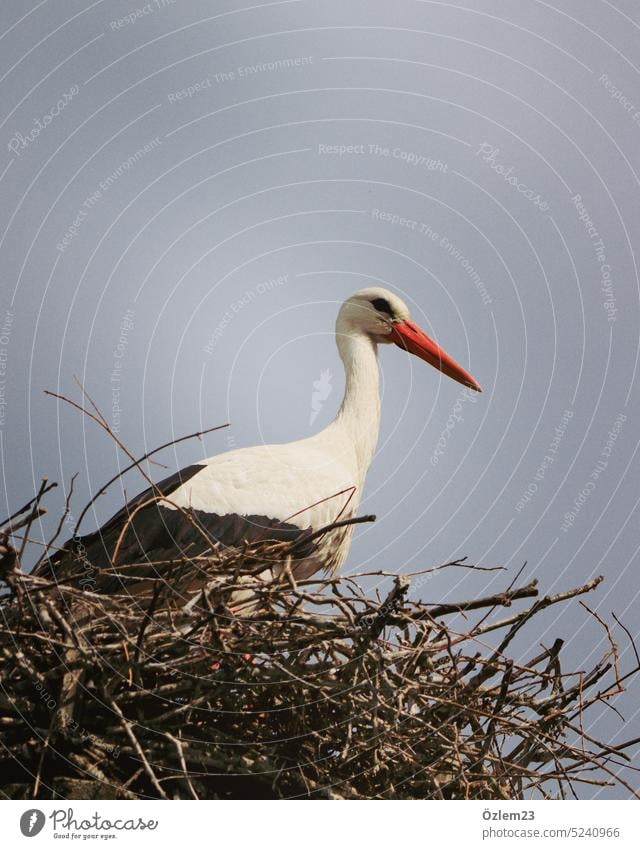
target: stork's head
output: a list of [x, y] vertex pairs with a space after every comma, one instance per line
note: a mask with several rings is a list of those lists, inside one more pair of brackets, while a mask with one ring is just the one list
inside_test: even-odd
[[409, 309], [401, 299], [389, 290], [379, 287], [370, 287], [357, 292], [344, 302], [339, 312], [336, 327], [338, 335], [366, 334], [377, 344], [392, 343], [432, 365], [446, 375], [474, 390], [481, 391], [479, 384], [429, 336], [411, 320]]

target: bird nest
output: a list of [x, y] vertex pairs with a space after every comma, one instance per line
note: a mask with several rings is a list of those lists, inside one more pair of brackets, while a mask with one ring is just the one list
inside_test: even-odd
[[[409, 596], [442, 569], [483, 569], [460, 560], [410, 575], [378, 572], [296, 582], [294, 560], [332, 529], [374, 517], [342, 521], [291, 542], [266, 542], [159, 563], [117, 563], [97, 572], [76, 548], [77, 565], [63, 581], [24, 572], [21, 564], [32, 546], [31, 527], [45, 509], [41, 502], [53, 485], [44, 481], [35, 498], [0, 525], [0, 765], [4, 795], [14, 798], [350, 798], [521, 799], [527, 797], [565, 798], [613, 784], [624, 796], [637, 794], [620, 772], [631, 768], [627, 751], [637, 740], [610, 746], [585, 732], [585, 714], [622, 693], [626, 681], [640, 670], [640, 659], [627, 627], [615, 620], [636, 659], [631, 669], [621, 671], [618, 650], [608, 623], [581, 601], [586, 616], [592, 616], [607, 636], [607, 649], [589, 670], [564, 671], [560, 637], [548, 647], [537, 645], [539, 615], [550, 606], [567, 605], [596, 589], [603, 578], [551, 595], [540, 595], [536, 582], [520, 583], [520, 573], [499, 593], [456, 602], [428, 603]], [[52, 392], [101, 427], [130, 461], [121, 474], [136, 467], [153, 487], [141, 464], [162, 449], [211, 431], [190, 434], [135, 459], [83, 389], [88, 408]], [[73, 479], [62, 516], [39, 561], [49, 557], [70, 517]], [[538, 646], [532, 657], [512, 658], [516, 638]], [[81, 513], [75, 531], [88, 509], [120, 475], [100, 488]], [[387, 585], [386, 597], [370, 588]]]
[[[570, 604], [599, 587], [601, 577], [554, 595], [540, 595], [536, 583], [513, 583], [497, 594], [457, 602], [427, 603], [409, 596], [436, 569], [475, 568], [462, 561], [402, 577], [381, 573], [297, 582], [288, 566], [288, 543], [262, 544], [243, 550], [156, 565], [155, 575], [140, 578], [133, 564], [114, 567], [120, 590], [105, 595], [77, 582], [60, 583], [23, 572], [15, 536], [28, 537], [32, 521], [40, 514], [44, 485], [36, 499], [0, 528], [0, 576], [7, 588], [0, 598], [0, 743], [0, 767], [6, 796], [14, 798], [366, 798], [512, 799], [577, 796], [582, 785], [617, 784], [624, 796], [635, 793], [620, 775], [631, 743], [610, 746], [585, 733], [587, 711], [615, 696], [638, 667], [622, 672], [610, 626], [584, 605], [605, 631], [608, 648], [592, 668], [573, 673], [563, 670], [561, 638], [522, 661], [508, 655], [515, 637], [537, 633], [538, 616], [546, 607]], [[252, 611], [242, 616], [228, 606], [240, 589], [253, 593]], [[281, 578], [270, 582], [257, 575], [266, 559], [282, 563]], [[385, 598], [370, 590], [374, 580], [389, 589]]]

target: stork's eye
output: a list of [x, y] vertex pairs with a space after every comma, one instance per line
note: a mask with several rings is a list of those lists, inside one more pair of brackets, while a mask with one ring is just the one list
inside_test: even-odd
[[378, 311], [386, 314], [391, 317], [393, 316], [393, 311], [389, 303], [386, 299], [382, 298], [376, 298], [371, 301], [372, 306]]

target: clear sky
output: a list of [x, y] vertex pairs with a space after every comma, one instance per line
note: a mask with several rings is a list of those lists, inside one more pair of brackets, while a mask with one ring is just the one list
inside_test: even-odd
[[[346, 569], [418, 569], [467, 554], [476, 563], [507, 566], [508, 574], [441, 573], [418, 592], [430, 601], [498, 590], [527, 562], [522, 579], [537, 576], [544, 591], [555, 592], [604, 573], [607, 582], [587, 601], [608, 619], [613, 609], [634, 633], [638, 630], [638, 357], [639, 323], [640, 13], [633, 0], [497, 2], [294, 0], [247, 4], [199, 0], [4, 1], [0, 8], [0, 439], [3, 505], [9, 512], [31, 496], [42, 475], [61, 483], [39, 532], [53, 528], [72, 473], [79, 473], [72, 513], [124, 462], [97, 427], [43, 394], [45, 388], [77, 397], [76, 375], [135, 454], [200, 428], [231, 422], [231, 428], [162, 455], [169, 470], [231, 447], [299, 438], [329, 423], [341, 400], [343, 377], [332, 329], [341, 300], [372, 282], [393, 288], [410, 304], [415, 319], [484, 385], [476, 397], [396, 349], [380, 351], [384, 398], [381, 436], [362, 507], [379, 521], [357, 530]], [[526, 653], [563, 636], [567, 666], [587, 665], [607, 649], [600, 628], [577, 603], [550, 611], [517, 649]], [[587, 730], [615, 741], [640, 734], [638, 683], [617, 702], [627, 725], [605, 708], [593, 710]], [[115, 488], [86, 520], [88, 531], [120, 505], [123, 493]], [[617, 631], [623, 663], [632, 663], [627, 639]], [[126, 481], [129, 496], [142, 487], [133, 474]]]

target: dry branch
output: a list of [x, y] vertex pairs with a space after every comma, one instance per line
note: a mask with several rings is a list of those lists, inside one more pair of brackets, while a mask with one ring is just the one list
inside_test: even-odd
[[[54, 485], [44, 481], [35, 497], [0, 525], [0, 771], [3, 795], [15, 798], [448, 798], [498, 799], [577, 796], [584, 787], [617, 784], [624, 795], [637, 795], [619, 773], [630, 766], [627, 752], [638, 739], [611, 746], [584, 732], [584, 716], [594, 705], [609, 704], [640, 667], [640, 657], [628, 628], [613, 615], [632, 648], [635, 664], [625, 671], [610, 625], [584, 605], [607, 635], [607, 651], [587, 670], [563, 671], [562, 637], [541, 652], [535, 636], [538, 613], [595, 591], [602, 579], [540, 598], [536, 582], [520, 583], [520, 571], [501, 593], [430, 605], [409, 597], [412, 578], [419, 587], [426, 574], [449, 568], [496, 571], [459, 560], [402, 577], [386, 571], [297, 582], [291, 565], [301, 546], [312, 545], [331, 529], [374, 518], [342, 519], [295, 542], [264, 543], [222, 553], [213, 543], [207, 553], [168, 561], [111, 564], [101, 577], [118, 592], [106, 594], [100, 579], [89, 590], [76, 580], [56, 581], [23, 572], [21, 562], [34, 521], [44, 512], [43, 497]], [[137, 459], [115, 435], [87, 393], [83, 394], [92, 410], [56, 395], [88, 416], [114, 439], [130, 463], [156, 489], [141, 464], [158, 452], [152, 451]], [[515, 638], [529, 632], [536, 650], [529, 659], [506, 655]], [[70, 513], [71, 488], [60, 522], [37, 562], [49, 556]], [[252, 595], [251, 614], [229, 609], [238, 592]], [[383, 601], [369, 590], [372, 580], [389, 588]], [[80, 514], [80, 519], [115, 478], [103, 486]], [[265, 563], [276, 578], [265, 582]]]
[[[583, 714], [592, 705], [610, 701], [639, 664], [624, 673], [610, 627], [597, 616], [608, 637], [608, 652], [589, 670], [561, 671], [562, 639], [525, 661], [505, 655], [510, 643], [545, 608], [594, 591], [600, 580], [538, 599], [536, 583], [525, 583], [485, 597], [431, 605], [407, 598], [411, 577], [396, 577], [384, 601], [368, 595], [360, 577], [297, 582], [286, 567], [291, 559], [290, 544], [277, 543], [157, 565], [144, 582], [137, 574], [136, 564], [117, 564], [121, 590], [110, 596], [23, 573], [10, 537], [42, 512], [43, 484], [37, 497], [0, 528], [0, 571], [7, 588], [0, 600], [0, 767], [6, 796], [18, 798], [381, 798], [512, 798], [577, 796], [579, 787], [618, 783], [626, 796], [635, 791], [619, 777], [632, 741], [612, 747], [583, 732]], [[252, 590], [259, 602], [251, 616], [236, 616], [226, 605], [239, 588]], [[258, 576], [263, 562], [283, 562], [282, 580], [266, 583]], [[534, 603], [501, 619], [499, 611], [531, 597]], [[499, 639], [491, 647], [484, 636], [495, 631]], [[454, 627], [464, 611], [464, 632]]]

